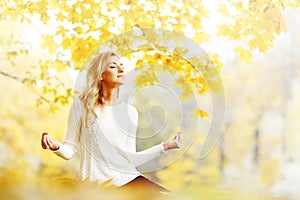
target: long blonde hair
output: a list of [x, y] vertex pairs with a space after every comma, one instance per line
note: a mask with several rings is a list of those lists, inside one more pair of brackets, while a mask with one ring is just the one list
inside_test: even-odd
[[89, 116], [89, 114], [92, 114], [96, 119], [97, 115], [95, 111], [98, 106], [103, 107], [104, 103], [101, 78], [104, 71], [108, 68], [109, 60], [110, 57], [115, 56], [120, 57], [115, 52], [111, 51], [107, 51], [99, 54], [94, 58], [93, 59], [90, 64], [87, 73], [86, 86], [82, 93], [79, 97], [83, 104], [83, 105], [85, 112], [84, 123], [87, 128], [89, 126], [88, 122]]

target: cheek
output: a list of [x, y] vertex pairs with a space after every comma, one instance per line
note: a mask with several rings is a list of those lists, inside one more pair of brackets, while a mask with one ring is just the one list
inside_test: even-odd
[[115, 75], [113, 71], [108, 70], [104, 72], [102, 77], [104, 78], [102, 79], [112, 79], [110, 78], [114, 77], [114, 75]]

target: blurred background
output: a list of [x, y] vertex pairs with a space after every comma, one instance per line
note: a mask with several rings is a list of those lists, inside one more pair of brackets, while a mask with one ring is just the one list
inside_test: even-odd
[[[46, 131], [52, 134], [55, 139], [63, 141], [69, 109], [72, 101], [73, 89], [77, 76], [87, 57], [98, 44], [100, 40], [105, 40], [116, 34], [146, 27], [168, 29], [190, 38], [201, 46], [212, 59], [218, 69], [223, 81], [225, 101], [225, 116], [222, 131], [214, 147], [205, 158], [200, 158], [200, 150], [211, 122], [211, 91], [205, 86], [189, 86], [199, 79], [191, 79], [193, 73], [187, 73], [175, 60], [172, 70], [155, 73], [146, 69], [148, 82], [167, 82], [171, 74], [177, 73], [186, 81], [183, 85], [175, 81], [180, 89], [177, 96], [173, 97], [174, 93], [167, 93], [175, 106], [170, 108], [164, 92], [152, 88], [153, 95], [141, 90], [135, 95], [141, 100], [132, 102], [139, 109], [140, 117], [138, 133], [147, 136], [161, 126], [160, 122], [168, 116], [170, 125], [166, 126], [168, 134], [150, 142], [138, 141], [138, 148], [142, 149], [162, 139], [168, 139], [180, 127], [185, 134], [185, 148], [179, 152], [177, 157], [160, 169], [144, 174], [174, 192], [165, 198], [176, 199], [299, 199], [300, 195], [297, 184], [300, 179], [300, 137], [298, 133], [300, 128], [299, 118], [300, 108], [300, 70], [296, 67], [300, 64], [297, 59], [300, 55], [300, 29], [298, 25], [300, 20], [300, 1], [203, 1], [79, 1], [11, 1], [0, 2], [0, 104], [0, 199], [11, 199], [68, 198], [84, 198], [87, 194], [96, 199], [111, 197], [127, 199], [133, 197], [121, 197], [87, 184], [79, 185], [77, 178], [79, 166], [78, 156], [70, 161], [65, 161], [40, 147], [40, 135]], [[161, 59], [157, 54], [143, 53], [139, 58], [153, 63]], [[133, 87], [137, 87], [144, 82], [145, 74], [141, 73], [140, 79], [136, 76], [132, 81]], [[154, 161], [162, 164], [171, 157]], [[201, 109], [196, 113], [190, 110], [199, 108], [199, 103]], [[175, 121], [182, 120], [181, 127]], [[149, 112], [153, 120], [149, 122]], [[200, 123], [200, 128], [196, 128], [196, 123]], [[138, 58], [133, 65], [138, 65]]]

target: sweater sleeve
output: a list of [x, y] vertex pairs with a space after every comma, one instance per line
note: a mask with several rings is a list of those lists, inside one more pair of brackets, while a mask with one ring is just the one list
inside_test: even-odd
[[77, 150], [79, 143], [80, 134], [81, 126], [81, 117], [83, 109], [79, 98], [75, 96], [71, 107], [69, 113], [68, 119], [67, 130], [64, 142], [63, 143], [59, 143], [60, 148], [58, 150], [54, 151], [53, 152], [58, 156], [63, 158], [64, 159], [68, 160], [72, 158], [77, 151]]
[[158, 157], [162, 154], [167, 153], [165, 152], [163, 146], [163, 142], [159, 144], [147, 149], [142, 151], [136, 152], [136, 136], [138, 120], [138, 113], [137, 111], [133, 106], [129, 113], [130, 117], [130, 124], [128, 133], [128, 147], [127, 152], [124, 152], [131, 162], [135, 167], [139, 166], [148, 162]]

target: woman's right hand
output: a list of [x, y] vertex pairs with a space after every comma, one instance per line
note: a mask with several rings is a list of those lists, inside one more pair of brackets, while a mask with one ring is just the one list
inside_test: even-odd
[[59, 143], [56, 141], [51, 139], [50, 135], [49, 134], [45, 132], [45, 133], [42, 134], [41, 143], [42, 148], [45, 149], [49, 149], [53, 151], [58, 150], [59, 148]]

